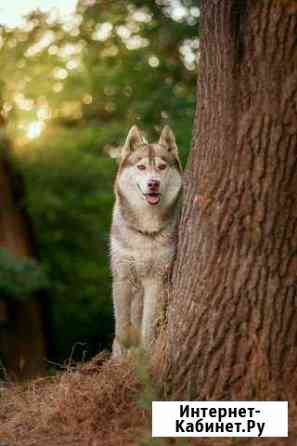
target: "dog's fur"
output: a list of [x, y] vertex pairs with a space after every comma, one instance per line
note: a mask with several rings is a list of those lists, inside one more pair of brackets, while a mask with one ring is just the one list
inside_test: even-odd
[[115, 181], [114, 190], [116, 198], [114, 207], [111, 234], [111, 265], [113, 276], [113, 299], [115, 315], [115, 337], [113, 345], [113, 357], [121, 355], [131, 347], [137, 345], [141, 345], [148, 350], [153, 340], [166, 280], [176, 249], [176, 229], [179, 208], [178, 204], [181, 193], [182, 183], [182, 171], [174, 135], [167, 125], [163, 130], [158, 143], [148, 144], [135, 125], [130, 131], [119, 157], [119, 165]]

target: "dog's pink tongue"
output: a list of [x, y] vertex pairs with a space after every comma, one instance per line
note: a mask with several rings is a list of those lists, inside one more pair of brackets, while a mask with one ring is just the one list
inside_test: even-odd
[[147, 202], [152, 205], [158, 204], [158, 203], [160, 199], [159, 195], [147, 195], [146, 198]]

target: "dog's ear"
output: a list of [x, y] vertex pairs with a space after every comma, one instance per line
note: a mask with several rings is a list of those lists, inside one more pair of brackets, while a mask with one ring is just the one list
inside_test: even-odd
[[137, 126], [133, 126], [130, 130], [129, 132], [122, 150], [122, 156], [126, 155], [127, 154], [136, 150], [138, 146], [144, 143], [144, 140], [142, 136], [140, 131]]
[[173, 132], [170, 127], [167, 124], [163, 129], [160, 136], [159, 143], [161, 145], [167, 148], [168, 152], [172, 153], [172, 154], [175, 158], [176, 159], [179, 170], [182, 170], [178, 152], [178, 148], [176, 142], [175, 136]]
[[174, 134], [170, 127], [167, 124], [163, 129], [160, 136], [159, 143], [161, 145], [167, 148], [168, 152], [172, 152], [172, 153], [177, 155], [178, 154], [178, 150]]
[[118, 162], [128, 154], [136, 150], [138, 146], [146, 142], [145, 138], [141, 135], [140, 131], [137, 126], [133, 126], [130, 130], [127, 137], [124, 146], [115, 146], [109, 145], [105, 146], [104, 150], [110, 157], [114, 159]]

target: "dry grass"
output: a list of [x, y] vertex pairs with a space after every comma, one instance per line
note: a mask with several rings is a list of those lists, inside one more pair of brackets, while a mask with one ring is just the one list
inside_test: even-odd
[[155, 396], [145, 365], [139, 363], [139, 359], [131, 358], [120, 363], [110, 361], [100, 354], [88, 364], [65, 372], [52, 378], [40, 379], [26, 385], [9, 384], [0, 387], [0, 446], [150, 446], [163, 446], [167, 445], [186, 446], [272, 446], [297, 446], [297, 410], [291, 406], [290, 415], [290, 439], [246, 439], [242, 438], [218, 439], [151, 439], [150, 434], [150, 402]]
[[140, 430], [142, 436], [148, 421], [148, 416], [137, 400], [142, 391], [142, 387], [135, 373], [133, 364], [126, 362], [117, 363], [108, 361], [102, 363], [102, 357], [97, 357], [86, 366], [67, 371], [57, 377], [37, 380], [26, 386], [22, 385], [9, 385], [1, 388], [0, 407], [0, 442], [9, 446], [69, 446], [81, 445], [96, 446], [129, 446], [136, 443]]

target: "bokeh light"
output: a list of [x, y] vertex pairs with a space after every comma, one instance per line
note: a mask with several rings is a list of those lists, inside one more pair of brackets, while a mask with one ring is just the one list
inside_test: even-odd
[[39, 137], [44, 129], [45, 125], [44, 122], [40, 121], [32, 121], [28, 126], [26, 130], [26, 134], [29, 139], [35, 139]]

